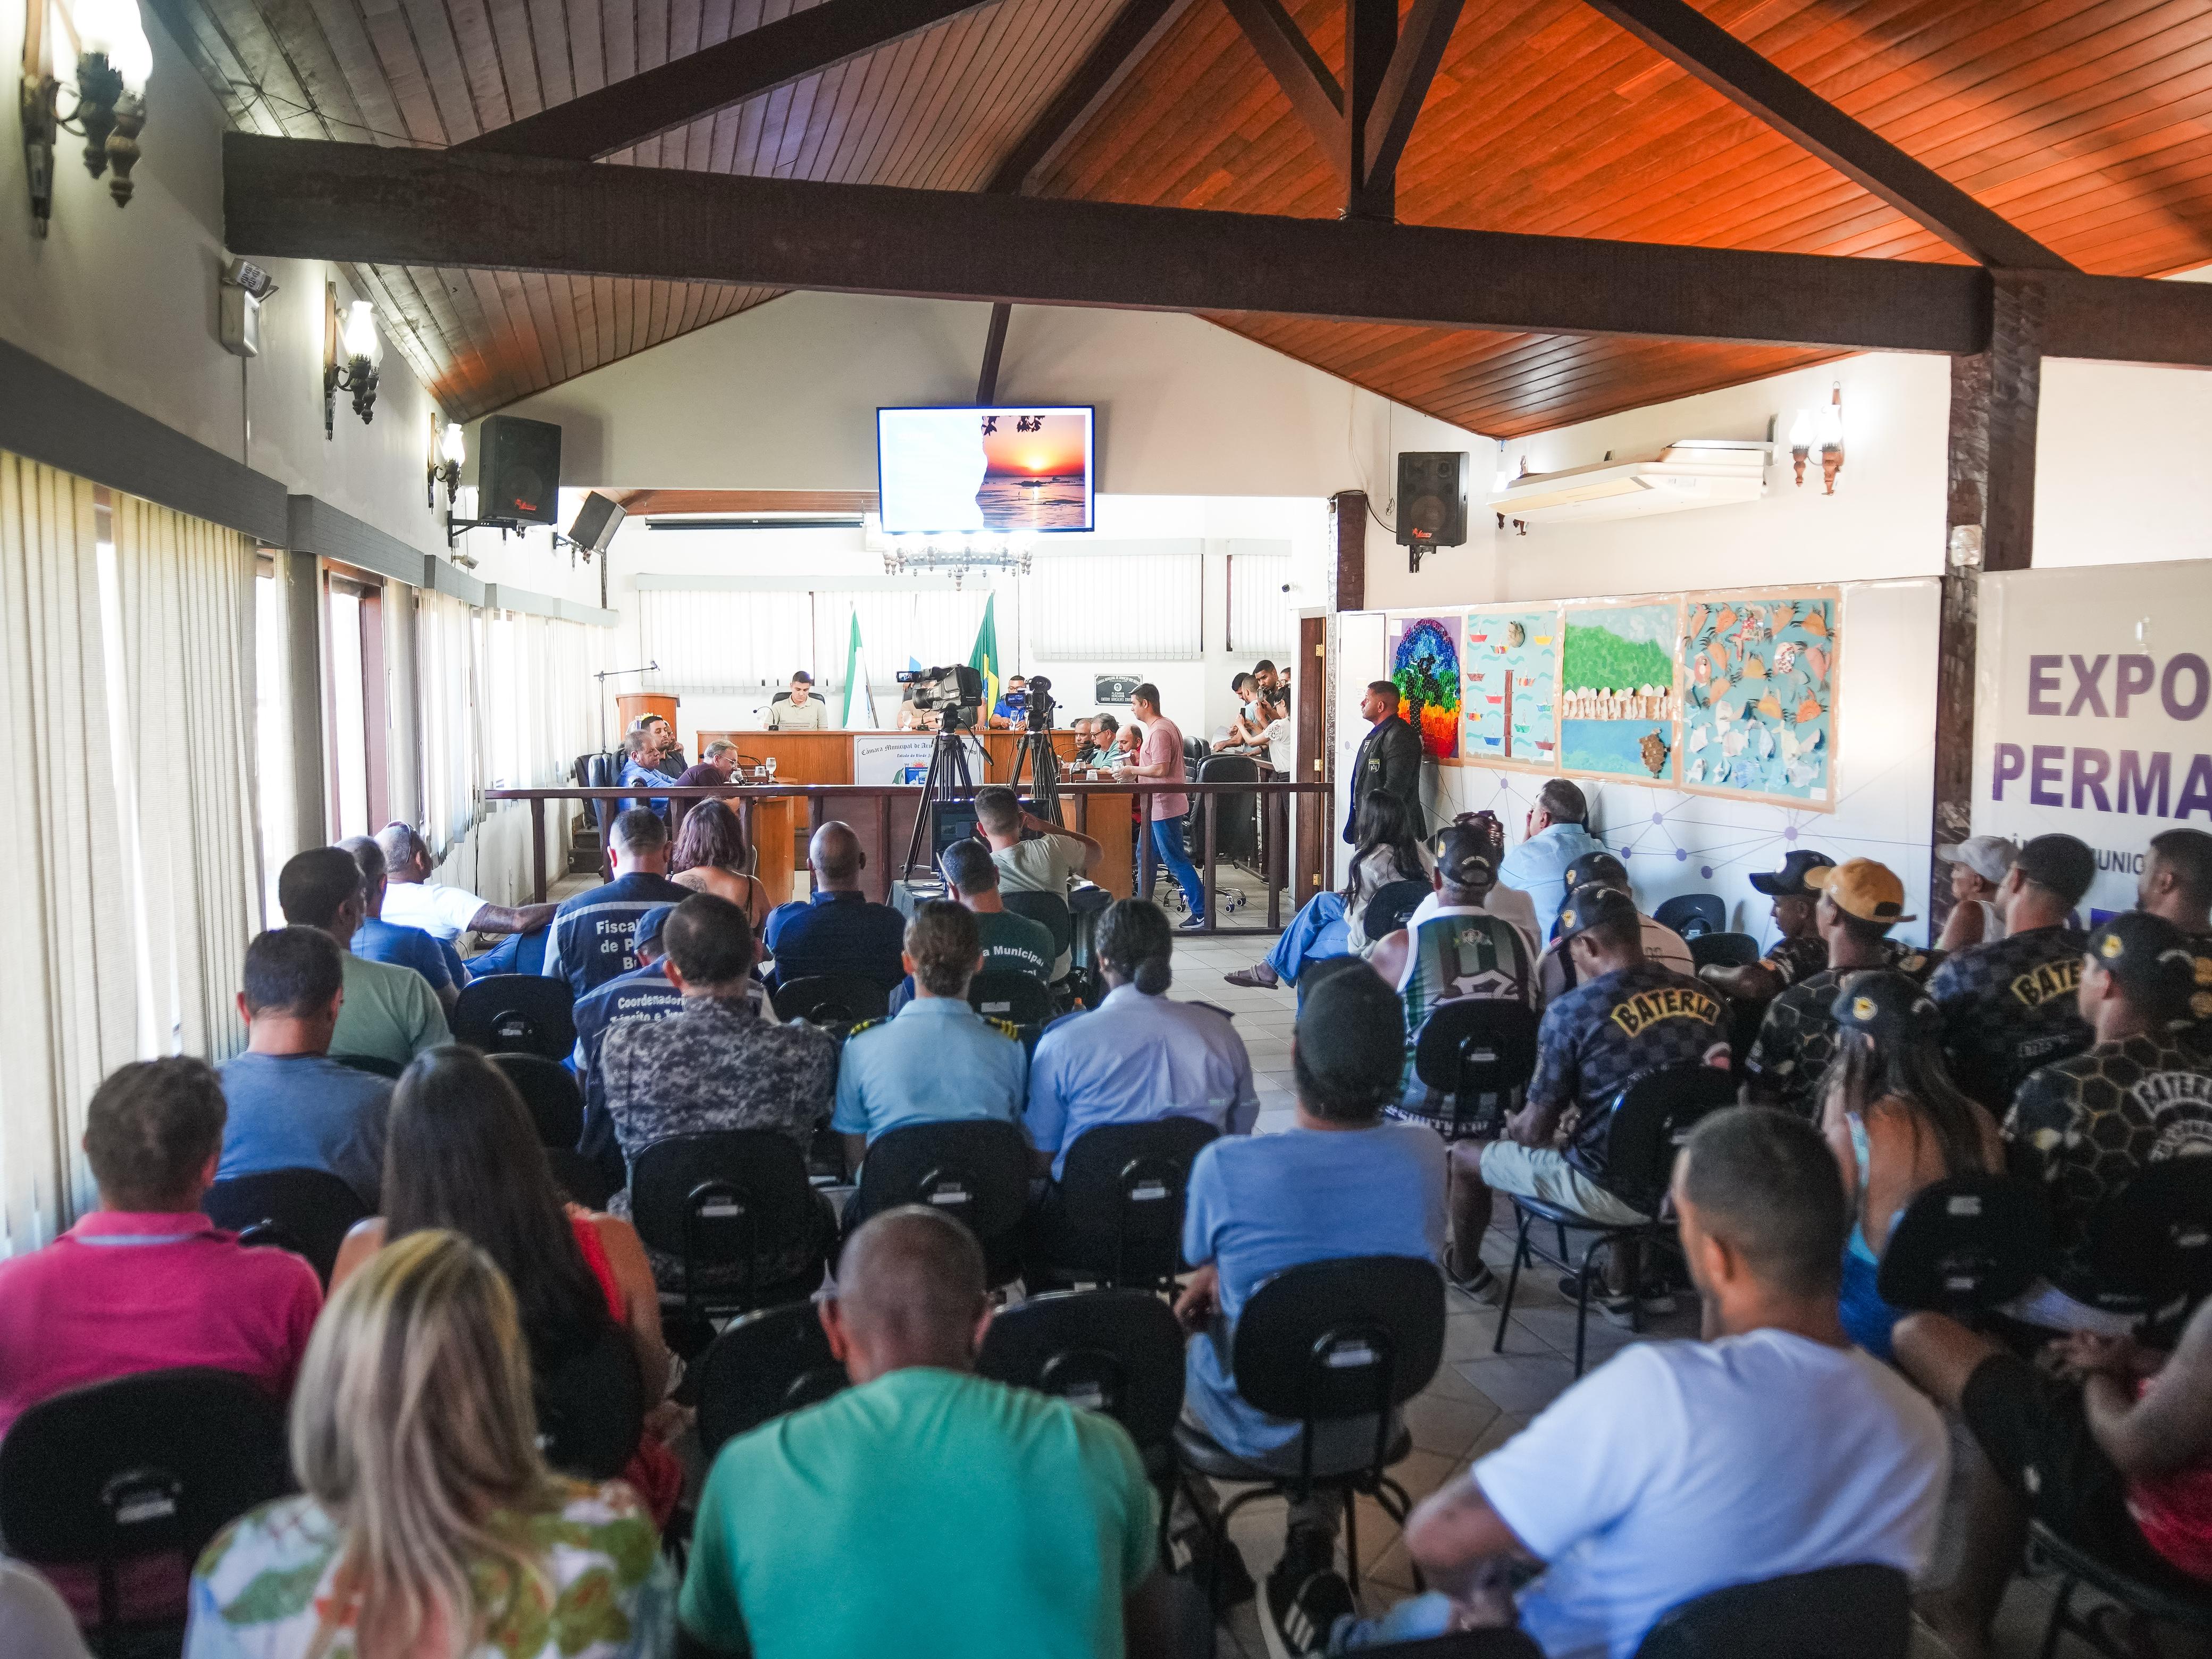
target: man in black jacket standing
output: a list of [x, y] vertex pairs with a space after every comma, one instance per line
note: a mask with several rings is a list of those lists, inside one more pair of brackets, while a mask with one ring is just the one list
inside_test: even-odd
[[1399, 693], [1395, 683], [1383, 678], [1370, 683], [1360, 702], [1361, 714], [1373, 723], [1356, 757], [1352, 773], [1351, 809], [1343, 829], [1343, 840], [1356, 846], [1356, 827], [1359, 804], [1377, 789], [1397, 797], [1404, 805], [1415, 837], [1425, 841], [1428, 831], [1420, 794], [1422, 747], [1418, 732], [1398, 714]]

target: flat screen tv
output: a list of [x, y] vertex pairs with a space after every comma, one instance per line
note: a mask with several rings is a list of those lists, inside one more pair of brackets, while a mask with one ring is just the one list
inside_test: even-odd
[[1013, 534], [1091, 531], [1095, 525], [1095, 410], [1090, 406], [951, 407], [878, 409], [878, 473], [882, 529], [887, 534]]

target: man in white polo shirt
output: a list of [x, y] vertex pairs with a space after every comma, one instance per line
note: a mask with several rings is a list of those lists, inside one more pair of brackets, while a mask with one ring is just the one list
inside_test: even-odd
[[431, 884], [428, 878], [435, 867], [426, 843], [411, 826], [394, 820], [375, 838], [386, 858], [387, 881], [380, 917], [394, 926], [420, 927], [445, 946], [456, 985], [465, 984], [471, 975], [452, 946], [463, 931], [515, 935], [473, 963], [473, 975], [518, 971], [517, 958], [523, 936], [539, 934], [549, 926], [558, 906], [552, 902], [515, 907], [495, 905], [460, 887]]

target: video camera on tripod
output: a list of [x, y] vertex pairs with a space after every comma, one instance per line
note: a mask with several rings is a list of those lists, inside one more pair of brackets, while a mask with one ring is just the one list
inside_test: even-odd
[[1052, 683], [1048, 678], [1038, 676], [1028, 679], [1025, 695], [1025, 726], [1030, 732], [1049, 732], [1053, 726], [1055, 707], [1051, 693]]
[[940, 714], [940, 730], [972, 729], [977, 725], [983, 694], [981, 672], [971, 666], [959, 664], [922, 672], [902, 671], [896, 675], [896, 682], [908, 688], [908, 699], [917, 711]]

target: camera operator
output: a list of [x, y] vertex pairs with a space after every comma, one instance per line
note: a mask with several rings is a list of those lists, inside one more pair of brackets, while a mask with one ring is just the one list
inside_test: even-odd
[[990, 714], [988, 724], [993, 729], [1007, 729], [1023, 726], [1027, 722], [1028, 703], [1027, 683], [1023, 676], [1017, 674], [1009, 677], [1003, 684], [1001, 694]]

